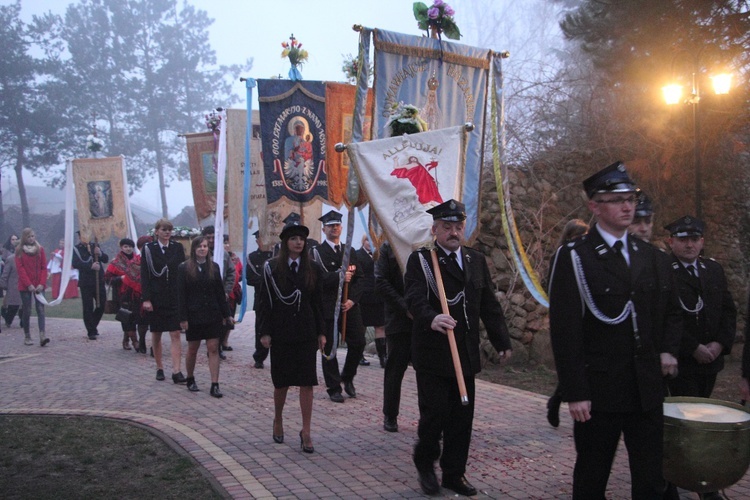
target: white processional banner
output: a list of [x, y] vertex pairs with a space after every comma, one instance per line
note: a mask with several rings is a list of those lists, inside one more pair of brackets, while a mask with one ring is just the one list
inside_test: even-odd
[[463, 186], [466, 144], [466, 131], [464, 125], [415, 134], [357, 143], [350, 143], [347, 147], [348, 154], [370, 202], [371, 209], [375, 214], [403, 270], [409, 255], [414, 250], [431, 243], [432, 217], [425, 211], [451, 198], [461, 201]]

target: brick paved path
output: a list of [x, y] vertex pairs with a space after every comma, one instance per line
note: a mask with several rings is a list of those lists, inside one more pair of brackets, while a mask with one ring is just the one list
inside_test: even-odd
[[[215, 478], [230, 498], [423, 498], [411, 459], [418, 415], [414, 372], [409, 368], [404, 381], [399, 434], [382, 431], [382, 370], [374, 359], [370, 367], [361, 367], [355, 381], [358, 397], [339, 405], [328, 401], [319, 368], [319, 385], [315, 390], [312, 430], [315, 454], [302, 454], [297, 438], [301, 423], [296, 389], [290, 389], [284, 416], [285, 443], [276, 445], [271, 439], [273, 414], [272, 387], [267, 361], [265, 370], [252, 369], [253, 336], [251, 315], [231, 334], [230, 343], [235, 349], [221, 365], [220, 381], [224, 399], [210, 398], [207, 359], [202, 348], [195, 376], [201, 392], [192, 393], [170, 381], [169, 338], [164, 334], [166, 382], [156, 382], [153, 358], [122, 349], [120, 324], [103, 320], [98, 341], [88, 341], [81, 320], [47, 319], [47, 330], [52, 341], [47, 347], [24, 346], [20, 327], [3, 328], [0, 338], [0, 413], [71, 414], [109, 417], [136, 422], [158, 430], [172, 438]], [[478, 380], [476, 411], [467, 477], [480, 490], [479, 497], [525, 499], [570, 498], [574, 457], [571, 422], [563, 405], [561, 426], [555, 430], [546, 423], [544, 396]], [[609, 484], [608, 499], [630, 498], [626, 451], [620, 449]], [[726, 491], [728, 498], [750, 498], [750, 476]]]

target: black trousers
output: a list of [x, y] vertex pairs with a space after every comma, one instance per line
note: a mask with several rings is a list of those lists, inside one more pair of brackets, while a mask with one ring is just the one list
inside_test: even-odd
[[[474, 411], [475, 391], [475, 381], [473, 376], [464, 377], [469, 401], [468, 405], [462, 405], [456, 379], [438, 376], [418, 370], [416, 374], [419, 410], [418, 440], [414, 448], [413, 460], [418, 470], [431, 470], [435, 461], [439, 458], [443, 476], [459, 477], [465, 474], [471, 437]], [[442, 455], [440, 448], [440, 437], [443, 439]]]
[[100, 287], [99, 294], [99, 304], [97, 308], [96, 303], [96, 286], [85, 286], [79, 287], [82, 303], [83, 319], [85, 327], [89, 336], [94, 335], [98, 333], [97, 329], [104, 312], [104, 305], [106, 301], [106, 291], [102, 280]]
[[591, 411], [591, 420], [584, 423], [574, 422], [574, 438], [577, 454], [573, 480], [573, 499], [590, 500], [605, 499], [605, 492], [615, 454], [621, 435], [623, 435], [628, 454], [631, 477], [631, 497], [637, 500], [662, 498], [665, 483], [662, 474], [663, 446], [663, 423], [662, 406], [647, 412], [615, 413]]
[[411, 359], [411, 331], [392, 333], [386, 336], [387, 350], [388, 354], [385, 367], [384, 378], [383, 412], [386, 417], [392, 418], [396, 418], [399, 413], [401, 394], [401, 388], [404, 375]]
[[[360, 312], [358, 306], [348, 310], [346, 336], [347, 353], [344, 363], [343, 368], [339, 373], [339, 366], [338, 357], [327, 360], [322, 355], [322, 369], [328, 394], [341, 393], [341, 383], [353, 381], [365, 348], [365, 337]], [[326, 349], [325, 353], [330, 354], [333, 343], [333, 320], [325, 320]]]

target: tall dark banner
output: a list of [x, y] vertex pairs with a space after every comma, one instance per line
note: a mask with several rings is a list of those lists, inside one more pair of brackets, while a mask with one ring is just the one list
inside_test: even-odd
[[327, 202], [328, 194], [328, 182], [326, 170], [325, 95], [325, 83], [317, 81], [299, 81], [262, 79], [257, 81], [260, 114], [262, 153], [268, 206], [284, 199], [297, 204], [306, 204], [317, 198]]

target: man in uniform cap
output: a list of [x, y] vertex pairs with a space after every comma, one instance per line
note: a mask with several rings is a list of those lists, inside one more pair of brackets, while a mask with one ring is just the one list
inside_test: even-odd
[[675, 276], [683, 314], [684, 326], [679, 357], [679, 375], [668, 383], [673, 396], [683, 396], [710, 397], [718, 372], [724, 368], [724, 356], [730, 353], [735, 336], [737, 312], [722, 266], [713, 260], [703, 258], [701, 254], [704, 244], [704, 222], [690, 216], [684, 216], [664, 227], [670, 232], [669, 244], [672, 252], [672, 268]]
[[[290, 224], [295, 222], [300, 226], [302, 224], [300, 215], [295, 212], [290, 212], [283, 220], [285, 227]], [[306, 240], [306, 247], [309, 251], [321, 244], [316, 240], [308, 237]], [[278, 255], [280, 243], [276, 243], [273, 248], [272, 252], [272, 256]]]
[[661, 498], [665, 485], [662, 474], [664, 376], [675, 372], [681, 332], [681, 318], [673, 278], [666, 261], [653, 246], [626, 234], [635, 214], [637, 188], [621, 162], [615, 162], [582, 182], [589, 200], [588, 208], [598, 219], [587, 235], [559, 248], [554, 258], [550, 278], [550, 333], [562, 398], [567, 403], [574, 422], [574, 439], [577, 456], [573, 477], [573, 499], [604, 498], [611, 467], [620, 437], [624, 433], [630, 466], [633, 498]]
[[[431, 249], [419, 249], [409, 256], [404, 278], [406, 304], [413, 318], [412, 341], [412, 362], [416, 373], [420, 416], [418, 430], [418, 440], [414, 448], [413, 458], [422, 490], [429, 495], [437, 493], [439, 489], [433, 463], [439, 459], [442, 472], [442, 486], [465, 496], [475, 495], [478, 491], [466, 480], [465, 475], [472, 430], [475, 396], [475, 376], [481, 369], [479, 346], [479, 318], [485, 324], [489, 340], [502, 357], [509, 358], [511, 353], [510, 338], [501, 306], [495, 296], [494, 288], [484, 254], [462, 245], [466, 217], [464, 205], [456, 200], [449, 200], [426, 211], [433, 216], [432, 234], [435, 238], [437, 256], [450, 314], [443, 313], [434, 277]], [[447, 333], [451, 328], [454, 332], [469, 404], [462, 404]], [[443, 442], [442, 454], [440, 446], [441, 437]]]
[[[341, 228], [342, 214], [333, 209], [318, 219], [323, 223], [323, 230], [326, 240], [311, 250], [312, 258], [323, 267], [323, 315], [326, 325], [326, 347], [325, 354], [322, 358], [322, 367], [327, 390], [330, 398], [333, 402], [343, 403], [342, 382], [345, 391], [350, 398], [356, 398], [356, 390], [353, 383], [365, 346], [365, 329], [362, 322], [359, 304], [361, 293], [361, 281], [364, 277], [362, 270], [357, 264], [357, 258], [354, 250], [341, 243]], [[339, 333], [334, 331], [334, 314], [337, 307], [340, 308], [338, 324], [339, 332], [344, 327], [344, 313], [346, 313], [345, 332], [346, 337], [347, 353], [343, 368], [340, 373], [337, 357], [326, 359], [333, 346], [333, 335]], [[339, 303], [338, 290], [340, 272], [345, 272], [345, 280], [348, 284], [348, 298], [343, 303]], [[349, 269], [342, 270], [344, 251], [349, 251]]]
[[247, 258], [246, 275], [248, 284], [254, 288], [254, 292], [253, 309], [256, 313], [255, 330], [256, 334], [255, 343], [255, 350], [253, 354], [254, 364], [254, 368], [261, 369], [264, 367], [264, 362], [269, 353], [269, 349], [264, 347], [260, 341], [258, 315], [257, 310], [259, 295], [263, 279], [263, 266], [266, 261], [272, 257], [272, 251], [263, 251], [263, 243], [259, 231], [256, 230], [253, 235], [256, 239], [257, 249], [249, 254]]
[[646, 194], [641, 191], [638, 195], [633, 221], [630, 226], [628, 231], [633, 235], [646, 242], [650, 242], [653, 234], [653, 216], [654, 212], [651, 200]]
[[73, 247], [72, 268], [79, 270], [78, 286], [80, 290], [84, 325], [89, 339], [96, 340], [99, 335], [98, 326], [104, 313], [104, 308], [106, 300], [106, 294], [104, 278], [104, 273], [109, 259], [107, 254], [103, 251], [98, 243], [94, 242], [85, 243], [80, 239], [81, 235], [78, 230], [79, 243]]

